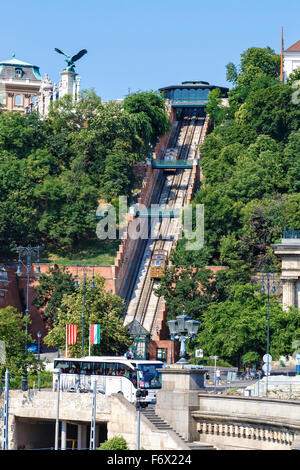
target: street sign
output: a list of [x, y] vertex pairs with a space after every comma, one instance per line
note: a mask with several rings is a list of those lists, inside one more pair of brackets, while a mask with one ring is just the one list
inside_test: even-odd
[[203, 358], [203, 349], [197, 349], [199, 350], [195, 350], [195, 356], [198, 358]]
[[265, 363], [269, 362], [269, 364], [272, 360], [272, 356], [270, 354], [266, 354], [263, 356], [263, 360]]
[[300, 359], [300, 354], [296, 354], [295, 359], [299, 361]]
[[272, 368], [271, 364], [267, 364], [267, 363], [262, 366], [263, 371], [267, 374], [268, 371], [270, 373], [272, 369]]

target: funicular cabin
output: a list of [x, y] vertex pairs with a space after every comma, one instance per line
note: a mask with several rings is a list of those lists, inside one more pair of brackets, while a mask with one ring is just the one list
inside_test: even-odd
[[178, 158], [178, 148], [174, 147], [176, 148], [168, 148], [165, 153], [164, 160], [177, 160]]
[[[167, 148], [164, 156], [164, 160], [167, 161], [174, 161], [178, 160], [179, 154], [179, 149], [175, 147], [173, 148]], [[164, 172], [172, 172], [176, 171], [176, 168], [166, 168], [165, 167]]]
[[167, 250], [161, 249], [155, 249], [152, 256], [151, 261], [151, 278], [156, 279], [156, 278], [160, 278], [164, 275], [168, 256], [168, 254]]

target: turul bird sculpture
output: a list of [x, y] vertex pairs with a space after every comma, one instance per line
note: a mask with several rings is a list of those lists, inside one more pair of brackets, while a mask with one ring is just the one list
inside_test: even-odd
[[87, 53], [87, 49], [83, 49], [77, 53], [77, 54], [72, 57], [64, 53], [64, 52], [57, 48], [55, 48], [55, 51], [65, 56], [65, 60], [67, 63], [66, 71], [75, 72], [75, 62], [77, 61]]

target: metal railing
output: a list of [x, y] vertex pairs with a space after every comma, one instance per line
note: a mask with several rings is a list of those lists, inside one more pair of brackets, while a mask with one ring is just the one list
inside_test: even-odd
[[300, 230], [295, 230], [294, 228], [290, 230], [287, 230], [284, 226], [284, 230], [283, 237], [285, 239], [300, 239]]

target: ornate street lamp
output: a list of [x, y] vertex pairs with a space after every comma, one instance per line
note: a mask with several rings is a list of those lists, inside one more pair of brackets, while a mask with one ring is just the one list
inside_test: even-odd
[[[27, 279], [26, 302], [26, 308], [25, 312], [26, 318], [26, 333], [25, 356], [27, 353], [28, 331], [29, 309], [29, 294], [30, 274], [33, 262], [35, 260], [39, 263], [40, 252], [43, 248], [43, 246], [38, 246], [34, 247], [30, 245], [25, 247], [21, 246], [15, 246], [15, 249], [19, 251], [18, 265], [17, 269], [16, 274], [19, 278], [22, 274], [22, 270], [21, 265], [25, 267], [27, 274]], [[25, 367], [24, 373], [22, 381], [22, 390], [25, 391], [28, 389], [27, 371], [27, 367]], [[35, 272], [36, 276], [40, 275], [40, 267], [38, 266]], [[22, 262], [22, 257], [26, 258], [26, 262]]]
[[171, 320], [167, 322], [169, 327], [170, 334], [171, 340], [180, 340], [180, 358], [177, 364], [187, 364], [188, 362], [186, 358], [186, 342], [190, 339], [194, 339], [198, 332], [199, 327], [201, 322], [194, 320], [192, 320], [190, 316], [182, 315], [176, 317], [176, 320]]

